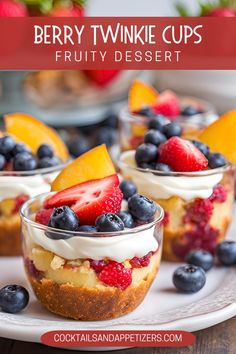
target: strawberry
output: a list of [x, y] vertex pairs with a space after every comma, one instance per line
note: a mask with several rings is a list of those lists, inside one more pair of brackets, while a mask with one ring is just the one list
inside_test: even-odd
[[79, 218], [81, 225], [85, 224], [89, 225], [94, 224], [96, 219], [98, 216], [107, 212], [115, 213], [120, 211], [123, 194], [119, 188], [119, 181], [118, 176], [115, 174], [104, 178], [88, 181], [66, 189], [55, 194], [46, 200], [44, 206], [46, 208], [52, 208], [66, 205], [72, 208]]
[[24, 17], [28, 16], [28, 12], [26, 7], [22, 2], [15, 0], [1, 0], [0, 3], [0, 17]]
[[188, 172], [199, 171], [205, 169], [208, 165], [208, 161], [206, 157], [202, 154], [198, 148], [193, 145], [190, 141], [177, 137], [172, 137], [164, 143], [160, 145], [159, 150], [159, 161], [168, 165], [175, 171], [184, 172]]
[[166, 90], [161, 93], [158, 98], [156, 103], [152, 106], [152, 108], [154, 112], [171, 118], [176, 117], [180, 114], [180, 103], [178, 98], [176, 94], [170, 90]]
[[129, 268], [125, 268], [123, 264], [114, 261], [110, 261], [103, 269], [98, 275], [99, 280], [108, 285], [111, 286], [119, 288], [124, 291], [132, 282], [132, 270]]
[[44, 209], [44, 208], [40, 210], [39, 210], [36, 215], [35, 220], [37, 222], [44, 225], [48, 225], [49, 221], [50, 218], [53, 211], [53, 208], [48, 209]]
[[61, 5], [57, 6], [54, 7], [50, 13], [50, 16], [53, 17], [83, 17], [84, 15], [84, 8], [74, 4], [66, 7]]
[[106, 86], [109, 83], [118, 75], [120, 71], [118, 70], [85, 70], [84, 73], [87, 77], [99, 86], [104, 87], [102, 86]]
[[235, 17], [236, 15], [236, 10], [234, 8], [222, 7], [218, 7], [220, 8], [215, 8], [206, 13], [204, 16], [213, 17]]

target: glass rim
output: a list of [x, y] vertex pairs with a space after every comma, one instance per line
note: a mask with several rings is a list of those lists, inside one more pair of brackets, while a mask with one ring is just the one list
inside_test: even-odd
[[153, 175], [167, 177], [200, 177], [209, 176], [221, 173], [223, 173], [233, 167], [233, 165], [231, 162], [227, 162], [227, 164], [221, 167], [213, 169], [199, 171], [193, 172], [182, 172], [172, 171], [168, 172], [155, 170], [147, 168], [147, 169], [131, 166], [127, 163], [122, 160], [122, 155], [132, 152], [135, 152], [135, 150], [130, 150], [128, 151], [122, 152], [117, 159], [116, 163], [121, 170], [125, 168], [127, 168], [131, 170], [140, 172], [145, 173], [152, 173]]
[[[26, 214], [29, 209], [30, 205], [36, 201], [49, 196], [57, 192], [52, 192], [50, 193], [45, 193], [41, 194], [29, 199], [24, 203], [20, 209], [20, 215], [23, 221], [35, 228], [39, 229], [39, 230], [51, 232], [63, 235], [64, 234], [71, 235], [71, 237], [76, 237], [80, 236], [85, 237], [98, 238], [98, 232], [87, 232], [63, 230], [55, 228], [50, 227], [39, 223], [30, 219]], [[155, 203], [157, 207], [156, 216], [154, 220], [146, 224], [141, 225], [134, 228], [126, 229], [121, 231], [111, 232], [101, 232], [99, 238], [111, 237], [118, 236], [123, 236], [131, 234], [136, 234], [142, 231], [145, 231], [158, 224], [160, 224], [164, 217], [164, 211], [162, 207], [157, 203]]]

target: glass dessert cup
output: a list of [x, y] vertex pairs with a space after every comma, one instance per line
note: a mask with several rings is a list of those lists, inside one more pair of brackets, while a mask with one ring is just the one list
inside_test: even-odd
[[132, 180], [137, 186], [138, 192], [150, 198], [158, 203], [165, 210], [165, 215], [163, 220], [164, 230], [163, 259], [170, 261], [184, 261], [186, 256], [191, 250], [200, 249], [204, 249], [214, 254], [216, 245], [225, 238], [228, 227], [231, 223], [232, 217], [234, 194], [234, 167], [229, 164], [220, 168], [196, 172], [171, 172], [169, 173], [139, 168], [136, 165], [134, 158], [134, 151], [127, 151], [122, 154], [118, 162], [123, 178]]
[[[126, 107], [120, 112], [119, 119], [120, 123], [119, 126], [119, 130], [121, 150], [122, 151], [132, 150], [137, 148], [143, 142], [143, 138], [148, 129], [148, 124], [151, 118], [146, 116], [132, 113], [128, 110], [128, 107]], [[186, 106], [192, 104], [193, 106], [195, 101], [202, 107], [204, 107], [203, 112], [189, 116], [180, 115], [174, 119], [169, 120], [180, 123], [183, 129], [182, 137], [188, 139], [196, 139], [202, 130], [218, 118], [212, 105], [210, 103], [190, 97], [181, 97], [181, 105]]]
[[[22, 238], [25, 269], [32, 287], [39, 301], [50, 311], [67, 318], [86, 321], [111, 319], [128, 313], [134, 310], [143, 300], [158, 271], [160, 263], [162, 250], [162, 227], [163, 209], [158, 205], [155, 220], [151, 222], [132, 229], [126, 229], [120, 232], [112, 232], [100, 233], [98, 238], [98, 233], [74, 232], [50, 228], [34, 221], [35, 213], [40, 210], [47, 195], [41, 195], [26, 202], [21, 209], [22, 225]], [[112, 273], [110, 280], [112, 284], [104, 280], [104, 268], [109, 266], [115, 266], [115, 272], [120, 271], [120, 273]], [[117, 275], [121, 277], [118, 282], [113, 282]], [[111, 273], [105, 268], [108, 275]]]
[[60, 164], [60, 165], [53, 167], [29, 171], [23, 171], [19, 172], [15, 171], [0, 171], [0, 256], [17, 256], [22, 253], [20, 236], [21, 232], [21, 223], [19, 211], [23, 203], [28, 199], [36, 195], [50, 191], [50, 184], [55, 178], [58, 172], [62, 169], [65, 164]]

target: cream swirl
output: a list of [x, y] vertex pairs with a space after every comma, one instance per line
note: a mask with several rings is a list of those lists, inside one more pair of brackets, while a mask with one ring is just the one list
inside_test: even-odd
[[124, 178], [131, 178], [138, 187], [139, 193], [146, 195], [151, 198], [156, 200], [159, 199], [167, 199], [173, 196], [179, 197], [185, 200], [190, 200], [196, 198], [207, 198], [211, 196], [213, 189], [223, 178], [223, 173], [221, 172], [213, 174], [212, 173], [199, 175], [179, 176], [165, 176], [155, 175], [150, 172], [143, 172], [135, 168], [137, 167], [135, 160], [135, 151], [128, 151], [121, 154], [120, 162], [120, 168]]

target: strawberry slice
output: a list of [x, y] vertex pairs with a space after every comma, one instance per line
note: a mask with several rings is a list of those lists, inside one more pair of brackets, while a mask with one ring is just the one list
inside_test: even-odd
[[123, 195], [119, 188], [119, 181], [118, 177], [116, 174], [109, 176], [102, 179], [98, 179], [85, 182], [66, 189], [55, 194], [47, 199], [44, 204], [44, 208], [52, 208], [66, 205], [72, 208], [79, 218], [81, 224], [86, 224], [90, 225], [95, 223], [96, 218], [100, 215], [107, 212], [115, 213], [120, 211], [122, 199]]
[[113, 80], [120, 72], [120, 70], [85, 70], [84, 73], [87, 77], [99, 86], [105, 86]]
[[44, 208], [40, 210], [39, 210], [36, 215], [35, 217], [35, 221], [39, 223], [44, 225], [48, 225], [49, 221], [50, 218], [53, 211], [53, 208], [48, 209], [44, 209]]
[[160, 145], [159, 150], [159, 162], [167, 164], [175, 171], [184, 172], [188, 172], [199, 171], [205, 169], [208, 165], [208, 161], [206, 157], [202, 154], [200, 150], [193, 145], [190, 141], [177, 137], [172, 137], [164, 143]]
[[157, 103], [155, 103], [152, 107], [154, 112], [171, 118], [176, 117], [181, 114], [180, 113], [180, 103], [178, 98], [176, 94], [170, 90], [166, 90], [161, 93], [158, 98]]

